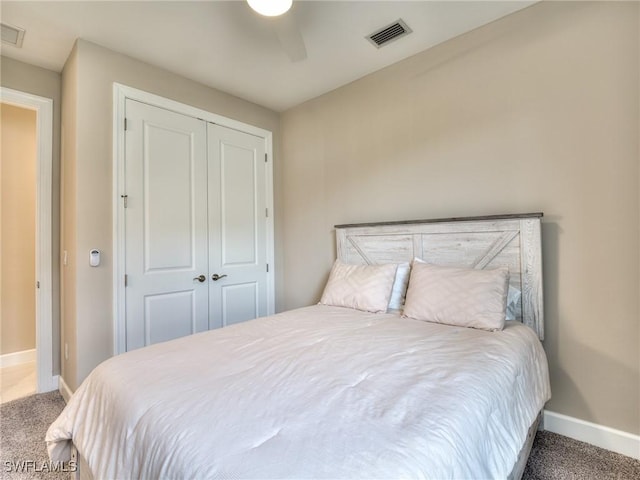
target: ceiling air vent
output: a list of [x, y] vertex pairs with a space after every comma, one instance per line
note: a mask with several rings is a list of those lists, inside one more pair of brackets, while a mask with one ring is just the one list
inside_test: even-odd
[[25, 30], [21, 28], [1, 23], [1, 37], [2, 43], [8, 44], [16, 47], [21, 48], [22, 46]]
[[366, 38], [378, 48], [382, 47], [392, 41], [407, 35], [412, 32], [412, 31], [402, 19], [398, 19], [397, 21], [380, 29], [368, 36]]

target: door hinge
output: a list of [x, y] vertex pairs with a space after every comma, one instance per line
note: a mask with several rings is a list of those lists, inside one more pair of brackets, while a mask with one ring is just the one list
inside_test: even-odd
[[125, 118], [124, 121], [124, 130], [127, 131], [127, 118]]
[[40, 287], [40, 282], [38, 281], [36, 281], [36, 288], [39, 289]]
[[124, 194], [125, 195], [121, 195], [121, 198], [123, 198], [124, 208], [127, 208], [128, 204], [128, 195]]
[[268, 274], [269, 270], [269, 264], [266, 264], [266, 271]]
[[268, 208], [265, 208], [265, 213], [266, 217], [269, 217], [269, 212]]
[[124, 276], [124, 286], [127, 287], [128, 285], [128, 276], [126, 273]]
[[268, 156], [266, 152], [265, 155], [265, 164], [268, 160]]

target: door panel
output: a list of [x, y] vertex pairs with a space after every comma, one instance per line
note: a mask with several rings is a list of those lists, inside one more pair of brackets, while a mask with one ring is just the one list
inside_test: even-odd
[[257, 233], [256, 174], [256, 152], [252, 149], [245, 148], [222, 142], [220, 146], [220, 200], [221, 216], [220, 229], [222, 266], [245, 265], [255, 265], [257, 261], [258, 238]]
[[196, 331], [195, 318], [195, 297], [194, 290], [189, 291], [165, 293], [145, 296], [145, 344], [148, 345], [169, 340], [191, 334]]
[[210, 327], [214, 328], [267, 315], [266, 275], [266, 176], [264, 139], [218, 125], [208, 124], [209, 175], [209, 274], [227, 275], [219, 280], [210, 282]]
[[195, 207], [193, 196], [193, 181], [194, 157], [191, 152], [192, 132], [173, 131], [158, 125], [144, 122], [144, 194], [144, 230], [145, 272], [179, 269], [194, 269], [194, 247], [196, 231], [192, 227], [192, 219]]
[[227, 326], [236, 323], [258, 318], [260, 310], [258, 303], [259, 295], [259, 287], [257, 282], [249, 282], [251, 283], [226, 285], [221, 286], [221, 292], [222, 310], [221, 314], [222, 320], [222, 326]]
[[125, 170], [127, 205], [125, 210], [127, 287], [126, 292], [126, 346], [128, 350], [208, 329], [208, 282], [199, 282], [196, 277], [207, 274], [208, 258], [207, 205], [207, 152], [206, 123], [200, 120], [127, 99], [126, 106], [127, 121]]

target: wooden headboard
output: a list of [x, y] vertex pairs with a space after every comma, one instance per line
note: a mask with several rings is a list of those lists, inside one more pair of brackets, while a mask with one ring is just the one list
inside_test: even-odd
[[522, 292], [521, 309], [517, 318], [537, 332], [540, 339], [544, 339], [541, 238], [541, 223], [542, 213], [521, 214], [406, 221], [395, 222], [336, 225], [337, 257], [345, 263], [372, 264], [409, 262], [416, 256], [430, 263], [479, 269], [508, 266], [510, 274], [510, 284]]

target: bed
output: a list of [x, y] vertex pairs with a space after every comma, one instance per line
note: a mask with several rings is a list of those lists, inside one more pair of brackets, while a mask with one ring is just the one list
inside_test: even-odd
[[[47, 431], [48, 452], [53, 461], [65, 461], [77, 453], [83, 478], [520, 478], [544, 404], [550, 396], [547, 362], [541, 344], [543, 328], [540, 222], [542, 213], [471, 218], [336, 226], [337, 259], [319, 305], [302, 308], [136, 350], [110, 359], [96, 368], [76, 391], [63, 412]], [[420, 272], [435, 268], [442, 274], [462, 268], [488, 276], [508, 268], [507, 286], [522, 293], [514, 304], [513, 317], [496, 329], [469, 328], [405, 316], [416, 303]], [[411, 263], [405, 308], [381, 312], [336, 305], [330, 291], [339, 268], [384, 270], [388, 279], [387, 265]], [[394, 268], [390, 285], [396, 286], [400, 268]], [[346, 283], [338, 283], [334, 295], [344, 291]]]

